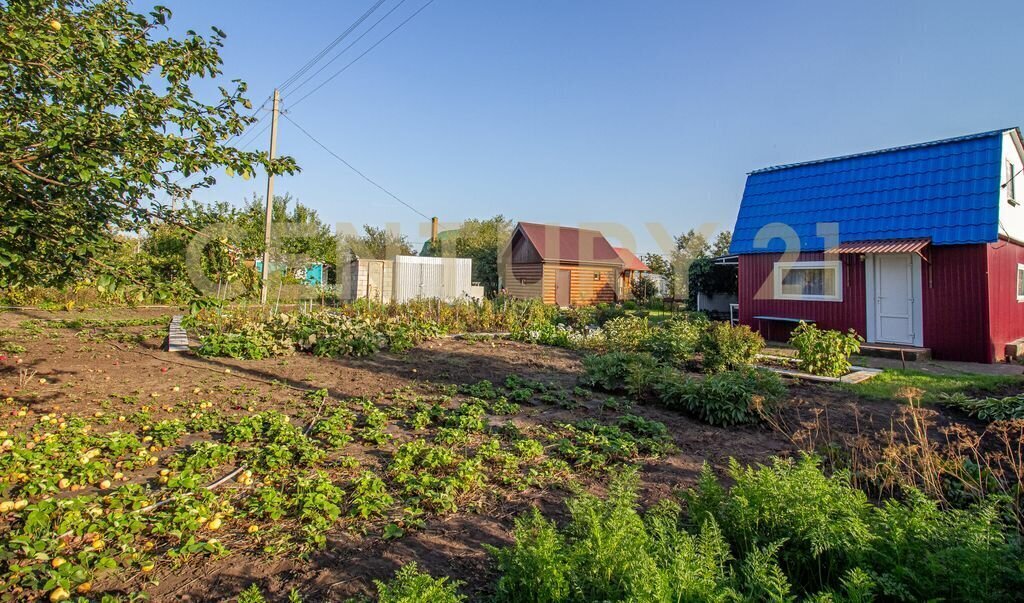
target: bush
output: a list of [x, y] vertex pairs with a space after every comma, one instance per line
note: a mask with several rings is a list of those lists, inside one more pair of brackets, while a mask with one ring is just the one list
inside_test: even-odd
[[549, 603], [575, 601], [641, 601], [650, 602], [731, 600], [735, 598], [731, 574], [727, 571], [728, 547], [713, 523], [708, 523], [695, 537], [682, 529], [679, 519], [680, 507], [670, 502], [660, 504], [644, 517], [636, 510], [636, 471], [626, 471], [612, 479], [607, 500], [585, 494], [569, 502], [571, 523], [562, 531], [536, 511], [516, 521], [514, 545], [503, 549], [492, 549], [502, 575], [497, 585], [496, 601], [512, 603]]
[[[778, 586], [780, 577], [806, 594], [822, 589], [847, 591], [847, 596], [872, 591], [886, 600], [917, 601], [931, 600], [996, 601], [1018, 599], [1024, 582], [1018, 568], [1024, 560], [1015, 529], [1003, 522], [994, 502], [962, 510], [944, 510], [919, 492], [909, 491], [905, 501], [890, 500], [879, 507], [870, 504], [862, 492], [852, 487], [846, 474], [824, 476], [815, 458], [804, 455], [799, 461], [774, 459], [770, 466], [742, 467], [732, 460], [728, 474], [735, 485], [726, 491], [706, 465], [696, 488], [686, 494], [690, 525], [693, 529], [708, 521], [717, 522], [735, 557], [745, 565], [766, 551], [772, 552], [782, 573], [773, 580], [767, 571], [753, 573]], [[751, 588], [751, 573], [743, 578]]]
[[839, 377], [849, 372], [851, 365], [848, 358], [860, 349], [860, 339], [852, 329], [848, 333], [832, 330], [820, 330], [812, 323], [801, 322], [791, 335], [790, 342], [797, 350], [797, 357], [802, 361], [801, 368], [812, 374], [830, 377]]
[[652, 333], [652, 328], [646, 317], [630, 316], [621, 316], [605, 322], [602, 328], [607, 349], [614, 351], [637, 351], [643, 348]]
[[418, 570], [417, 564], [413, 562], [406, 565], [399, 569], [394, 578], [388, 582], [375, 581], [378, 591], [378, 603], [460, 603], [466, 599], [456, 591], [461, 582], [449, 582], [444, 577], [436, 579], [429, 575]]
[[622, 305], [618, 304], [601, 303], [594, 306], [595, 312], [594, 322], [599, 326], [603, 326], [607, 322], [615, 318], [621, 317], [626, 315], [626, 310]]
[[717, 373], [702, 379], [687, 378], [677, 374], [659, 380], [655, 386], [657, 398], [661, 404], [669, 408], [683, 410], [712, 425], [727, 426], [759, 422], [787, 390], [777, 374], [765, 369], [747, 367], [740, 370]]
[[997, 601], [1020, 600], [1024, 583], [1019, 569], [1022, 557], [1019, 540], [1015, 537], [1009, 538], [998, 508], [992, 501], [964, 510], [941, 510], [937, 503], [917, 491], [909, 491], [904, 502], [888, 501], [871, 515], [871, 527], [875, 537], [864, 556], [864, 562], [877, 577], [881, 595], [887, 598], [904, 600]]
[[688, 493], [688, 504], [692, 513], [691, 522], [701, 522], [711, 518], [720, 525], [723, 533], [740, 557], [779, 543], [776, 558], [790, 580], [816, 588], [837, 582], [858, 556], [866, 550], [872, 539], [868, 520], [870, 507], [864, 493], [851, 487], [845, 475], [826, 477], [820, 470], [814, 457], [805, 456], [798, 461], [775, 459], [770, 466], [742, 467], [734, 460], [730, 463], [729, 476], [736, 483], [726, 495], [709, 468], [705, 466], [698, 487]]
[[711, 373], [719, 372], [723, 370], [735, 369], [751, 365], [759, 353], [763, 350], [765, 343], [762, 337], [744, 325], [734, 327], [724, 322], [713, 322], [703, 333], [699, 342], [699, 350], [702, 355], [702, 363], [705, 371]]
[[583, 365], [585, 373], [580, 380], [585, 387], [594, 387], [611, 392], [622, 391], [626, 389], [627, 382], [632, 374], [642, 367], [655, 365], [657, 361], [650, 355], [645, 353], [619, 351], [589, 356], [583, 359]]
[[289, 337], [276, 334], [265, 325], [257, 323], [243, 324], [236, 332], [218, 332], [212, 333], [202, 338], [200, 346], [197, 351], [199, 355], [207, 357], [229, 357], [237, 359], [254, 360], [289, 354], [295, 350]]
[[581, 329], [592, 325], [596, 325], [597, 321], [598, 311], [596, 307], [592, 306], [580, 306], [570, 308], [562, 309], [558, 318], [558, 322], [577, 329]]
[[687, 317], [672, 318], [652, 330], [644, 344], [644, 349], [659, 359], [667, 362], [680, 363], [689, 360], [698, 349], [703, 332], [711, 325], [704, 315], [695, 314]]

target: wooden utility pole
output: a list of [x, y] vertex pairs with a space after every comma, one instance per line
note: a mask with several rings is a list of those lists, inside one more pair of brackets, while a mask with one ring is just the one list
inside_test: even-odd
[[[271, 228], [273, 216], [274, 173], [268, 170], [268, 177], [266, 197], [266, 204], [264, 249], [262, 265], [262, 283], [260, 300], [262, 305], [266, 305], [268, 298], [268, 287], [270, 264]], [[279, 89], [274, 90], [273, 101], [270, 144], [269, 153], [269, 159], [273, 160], [276, 153], [277, 134], [280, 97]]]

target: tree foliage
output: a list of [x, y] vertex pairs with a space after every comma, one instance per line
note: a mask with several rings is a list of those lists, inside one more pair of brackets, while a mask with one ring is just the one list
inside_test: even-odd
[[[226, 34], [215, 27], [207, 37], [191, 30], [180, 39], [161, 36], [172, 13], [159, 5], [147, 14], [134, 13], [123, 0], [22, 0], [0, 4], [0, 213], [0, 287], [28, 284], [57, 285], [72, 281], [99, 253], [116, 245], [115, 233], [134, 230], [149, 217], [149, 206], [165, 195], [184, 198], [194, 189], [215, 183], [210, 171], [225, 166], [246, 177], [260, 166], [279, 174], [297, 171], [295, 162], [286, 156], [270, 162], [266, 153], [242, 151], [225, 143], [255, 120], [242, 112], [251, 108], [244, 83], [237, 80], [219, 88], [219, 98], [210, 101], [198, 99], [191, 87], [195, 79], [222, 76], [220, 50]], [[202, 176], [191, 184], [182, 184], [181, 177]]]
[[414, 252], [406, 236], [390, 230], [369, 225], [363, 225], [363, 235], [347, 235], [342, 238], [343, 248], [351, 255], [359, 258], [370, 259], [393, 259], [398, 255], [414, 255]]
[[718, 233], [713, 242], [711, 243], [709, 252], [712, 257], [716, 257], [728, 254], [732, 238], [732, 232], [728, 230], [725, 230]]
[[486, 294], [492, 295], [498, 290], [498, 255], [508, 242], [513, 228], [513, 222], [500, 214], [488, 219], [472, 219], [464, 222], [452, 237], [446, 238], [435, 245], [428, 245], [424, 255], [470, 258], [473, 263], [473, 280], [484, 286]]

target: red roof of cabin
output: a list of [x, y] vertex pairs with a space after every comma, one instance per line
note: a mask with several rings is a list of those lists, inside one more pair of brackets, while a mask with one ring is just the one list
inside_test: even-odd
[[650, 268], [645, 264], [629, 249], [620, 247], [615, 247], [614, 250], [623, 262], [623, 270], [642, 271], [650, 271]]
[[583, 229], [561, 226], [521, 222], [517, 225], [536, 249], [542, 260], [567, 262], [619, 264], [623, 262], [620, 257], [600, 232], [595, 230]]

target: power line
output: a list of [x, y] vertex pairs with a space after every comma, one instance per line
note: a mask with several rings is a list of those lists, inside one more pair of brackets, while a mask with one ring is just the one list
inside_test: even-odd
[[296, 81], [332, 50], [349, 35], [386, 1], [384, 0], [378, 0], [375, 3], [344, 31], [333, 40], [286, 80], [277, 87], [283, 91]]
[[[295, 82], [340, 43], [377, 10], [386, 0], [378, 0], [373, 4], [345, 30], [285, 80], [278, 88], [282, 90]], [[248, 125], [240, 132], [230, 137], [224, 144], [229, 144], [236, 139], [240, 139], [238, 145], [267, 117], [266, 113], [256, 121]], [[272, 95], [268, 95], [248, 117], [254, 117], [265, 108], [267, 102], [271, 100]], [[251, 139], [245, 146], [252, 145]], [[267, 128], [265, 127], [259, 133], [265, 132]], [[406, 0], [401, 0], [400, 4]]]
[[338, 160], [362, 178], [389, 196], [425, 219], [429, 220], [431, 218], [408, 203], [404, 201], [396, 195], [381, 185], [370, 178], [343, 158], [326, 146], [285, 113], [281, 115], [290, 122], [302, 133], [325, 151]]
[[337, 77], [387, 39], [434, 2], [434, 0], [429, 0], [427, 2], [371, 46], [339, 70], [318, 85], [309, 92], [290, 105], [290, 107], [294, 107], [316, 92], [328, 83]]
[[305, 79], [297, 86], [290, 93], [295, 93], [321, 73], [332, 63], [342, 56], [355, 45], [406, 2], [406, 0], [400, 0], [400, 1], [349, 44], [325, 63], [315, 72]]

